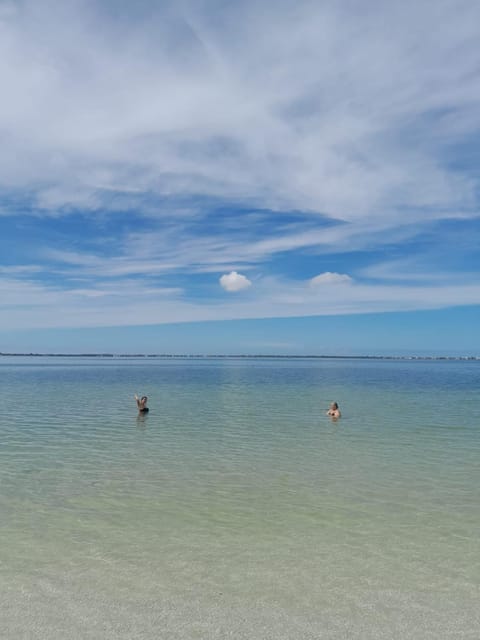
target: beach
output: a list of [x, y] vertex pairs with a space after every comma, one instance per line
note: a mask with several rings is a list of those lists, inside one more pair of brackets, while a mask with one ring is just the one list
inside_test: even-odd
[[[0, 595], [4, 639], [189, 638], [474, 639], [480, 626], [479, 594], [480, 511], [478, 504], [480, 437], [480, 363], [473, 361], [400, 361], [280, 359], [1, 358], [0, 430], [2, 463], [0, 469]], [[148, 394], [150, 414], [138, 416], [133, 394]], [[325, 414], [331, 401], [338, 401], [343, 417], [334, 423]]]

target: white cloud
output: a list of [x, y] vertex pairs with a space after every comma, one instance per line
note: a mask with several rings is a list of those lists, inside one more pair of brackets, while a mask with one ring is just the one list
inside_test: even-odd
[[331, 285], [351, 283], [352, 282], [352, 278], [346, 274], [342, 274], [331, 272], [324, 272], [312, 278], [309, 282], [310, 286], [317, 287], [327, 285]]
[[[429, 284], [442, 283], [446, 285], [459, 281], [459, 273], [454, 271], [449, 272], [446, 268], [447, 264], [442, 264], [437, 257], [437, 262], [432, 266], [428, 260], [428, 256], [417, 256], [393, 260], [371, 265], [358, 271], [358, 275], [369, 279], [373, 281], [382, 282]], [[465, 285], [477, 283], [479, 279], [479, 273], [472, 271], [461, 271], [461, 283]]]
[[360, 284], [338, 287], [334, 296], [323, 296], [320, 288], [317, 295], [312, 295], [312, 288], [306, 283], [301, 287], [297, 282], [276, 280], [271, 278], [257, 284], [248, 297], [238, 296], [221, 297], [208, 303], [187, 301], [184, 291], [149, 286], [146, 282], [120, 281], [113, 285], [99, 284], [97, 288], [71, 287], [67, 290], [14, 278], [0, 278], [0, 297], [2, 301], [2, 313], [0, 317], [0, 330], [57, 327], [88, 327], [142, 325], [199, 321], [323, 315], [351, 314], [445, 308], [449, 306], [480, 304], [480, 286], [474, 283], [465, 285], [460, 281], [444, 284], [400, 285], [396, 284], [382, 285]]
[[221, 285], [226, 291], [231, 292], [236, 292], [247, 288], [251, 286], [251, 281], [245, 276], [236, 272], [237, 271], [233, 271], [228, 274], [222, 275], [219, 280]]
[[[480, 125], [480, 87], [477, 74], [480, 4], [465, 0], [443, 0], [434, 4], [409, 0], [398, 4], [365, 0], [360, 13], [352, 2], [284, 0], [261, 7], [251, 0], [240, 3], [144, 1], [129, 14], [128, 3], [112, 4], [95, 0], [4, 2], [0, 8], [0, 194], [5, 190], [0, 216], [26, 211], [13, 203], [19, 194], [31, 194], [36, 215], [62, 215], [73, 206], [94, 216], [98, 209], [146, 213], [153, 228], [123, 237], [121, 229], [102, 250], [89, 238], [53, 253], [41, 246], [51, 277], [66, 278], [56, 289], [40, 282], [37, 254], [32, 265], [3, 266], [0, 297], [8, 313], [1, 315], [0, 326], [29, 326], [135, 324], [209, 319], [345, 313], [431, 308], [480, 302], [473, 273], [467, 284], [453, 275], [428, 276], [429, 266], [374, 265], [357, 272], [355, 282], [346, 274], [326, 272], [304, 283], [256, 281], [249, 295], [192, 304], [171, 276], [222, 272], [221, 285], [230, 292], [252, 285], [244, 274], [286, 252], [340, 253], [394, 245], [401, 247], [422, 225], [443, 218], [468, 218], [478, 215], [478, 179], [471, 167]], [[256, 223], [243, 212], [208, 219], [215, 198], [274, 212]], [[337, 289], [334, 301], [322, 296], [322, 285], [348, 284]], [[301, 223], [290, 224], [281, 219], [282, 211], [302, 213]], [[205, 223], [200, 234], [188, 225], [194, 219]], [[82, 289], [75, 289], [73, 277], [82, 278]], [[361, 276], [377, 281], [360, 284]]]
[[219, 6], [214, 2], [144, 3], [136, 15], [111, 15], [103, 2], [64, 2], [25, 0], [0, 14], [0, 135], [0, 185], [32, 191], [40, 205], [55, 210], [71, 205], [87, 209], [110, 206], [112, 192], [156, 195], [192, 193], [236, 199], [245, 197], [263, 207], [314, 211], [342, 221], [368, 221], [373, 229], [387, 222], [396, 227], [399, 209], [405, 210], [402, 221], [471, 214], [475, 209], [475, 177], [448, 162], [446, 153], [452, 144], [465, 142], [480, 127], [480, 88], [475, 81], [480, 8], [476, 3], [444, 0], [432, 12], [430, 4], [408, 0], [399, 6], [370, 0], [359, 13], [351, 3], [284, 1], [259, 10], [255, 2]]

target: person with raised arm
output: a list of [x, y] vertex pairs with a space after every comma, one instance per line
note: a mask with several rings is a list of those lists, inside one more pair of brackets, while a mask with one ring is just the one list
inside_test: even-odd
[[146, 406], [148, 400], [147, 396], [142, 396], [140, 399], [135, 393], [135, 398], [139, 413], [145, 413], [149, 412], [149, 408]]

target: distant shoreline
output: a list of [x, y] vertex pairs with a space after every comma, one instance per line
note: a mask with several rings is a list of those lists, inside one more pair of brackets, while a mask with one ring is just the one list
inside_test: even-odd
[[409, 361], [413, 360], [456, 361], [480, 361], [480, 356], [432, 356], [410, 355], [403, 356], [389, 355], [290, 355], [252, 354], [140, 354], [86, 353], [34, 353], [0, 352], [0, 357], [50, 357], [73, 358], [94, 358], [123, 359], [142, 358], [173, 359], [330, 359], [349, 360], [353, 359], [358, 360], [392, 360]]

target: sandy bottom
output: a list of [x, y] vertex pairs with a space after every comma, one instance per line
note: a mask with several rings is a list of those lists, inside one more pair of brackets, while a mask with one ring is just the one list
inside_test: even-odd
[[461, 593], [456, 600], [431, 592], [380, 591], [356, 588], [351, 591], [332, 577], [323, 591], [320, 585], [313, 585], [312, 591], [301, 593], [289, 603], [284, 602], [281, 594], [276, 598], [274, 584], [269, 594], [235, 592], [230, 583], [226, 593], [206, 583], [204, 592], [199, 584], [180, 594], [174, 583], [168, 585], [148, 574], [108, 572], [108, 587], [105, 583], [106, 574], [99, 570], [67, 575], [46, 572], [23, 585], [14, 580], [0, 588], [2, 639], [7, 640], [31, 639], [40, 640], [156, 639], [160, 638], [181, 639], [207, 638], [212, 640], [230, 638], [290, 640], [294, 638], [309, 639], [413, 639], [478, 639], [480, 616], [473, 599], [466, 605]]

